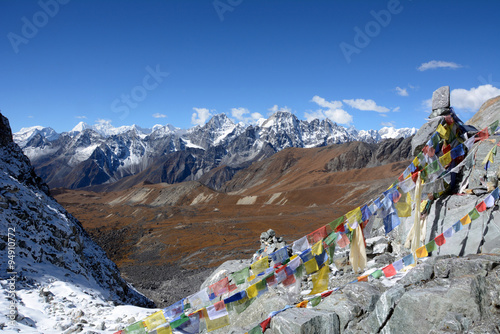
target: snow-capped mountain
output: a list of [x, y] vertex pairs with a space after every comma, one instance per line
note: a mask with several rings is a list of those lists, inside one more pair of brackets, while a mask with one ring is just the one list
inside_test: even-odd
[[[109, 307], [115, 303], [130, 303], [138, 305], [151, 305], [150, 301], [125, 282], [121, 277], [118, 268], [84, 230], [80, 223], [50, 196], [48, 187], [35, 173], [28, 159], [13, 140], [8, 120], [0, 113], [0, 247], [1, 251], [0, 272], [0, 290], [11, 298], [18, 305], [16, 324], [22, 332], [41, 332], [60, 333], [74, 324], [70, 321], [57, 327], [28, 331], [29, 327], [37, 327], [36, 321], [48, 317], [43, 312], [49, 312], [49, 308], [54, 308], [54, 318], [71, 319], [70, 314], [55, 316], [56, 308], [63, 308], [63, 295], [56, 296], [50, 290], [39, 290], [48, 286], [59, 287], [60, 291], [66, 290], [67, 298], [74, 298], [72, 290], [81, 292], [80, 297], [87, 295], [88, 300], [100, 301]], [[2, 330], [9, 319], [4, 319], [8, 312], [2, 312], [0, 319]], [[33, 310], [28, 308], [39, 303], [48, 309]], [[37, 128], [38, 134], [47, 133], [58, 139], [52, 132]], [[4, 297], [0, 303], [5, 311], [9, 308]], [[50, 301], [56, 298], [62, 303], [58, 306], [51, 305]], [[14, 280], [16, 289], [4, 289]], [[17, 295], [12, 298], [12, 294], [6, 291], [15, 291]], [[30, 131], [23, 131], [27, 138]], [[74, 306], [69, 312], [76, 311]]]
[[224, 114], [215, 115], [206, 124], [183, 130], [170, 125], [156, 125], [150, 129], [145, 129], [135, 125], [115, 128], [109, 122], [101, 121], [92, 127], [82, 121], [70, 131], [58, 134], [50, 128], [36, 127], [25, 129], [14, 135], [14, 139], [31, 160], [38, 174], [52, 187], [78, 188], [115, 182], [125, 177], [140, 173], [144, 174], [143, 181], [172, 183], [198, 179], [218, 166], [225, 166], [233, 171], [230, 175], [254, 161], [262, 159], [289, 147], [309, 148], [356, 141], [376, 143], [384, 139], [406, 137], [413, 135], [417, 130], [413, 128], [396, 129], [387, 127], [380, 130], [358, 130], [353, 127], [347, 128], [334, 123], [328, 119], [308, 121], [300, 120], [290, 112], [277, 111], [267, 119], [259, 120], [258, 124], [246, 126], [241, 123], [235, 123]]

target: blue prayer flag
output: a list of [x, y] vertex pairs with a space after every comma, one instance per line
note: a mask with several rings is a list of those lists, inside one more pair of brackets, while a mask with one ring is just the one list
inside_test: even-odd
[[403, 258], [403, 262], [405, 266], [406, 266], [410, 265], [414, 263], [414, 259], [413, 254], [410, 254], [408, 255]]
[[392, 212], [385, 217], [383, 221], [385, 229], [385, 232], [386, 234], [390, 232], [401, 223], [398, 216], [396, 212]]

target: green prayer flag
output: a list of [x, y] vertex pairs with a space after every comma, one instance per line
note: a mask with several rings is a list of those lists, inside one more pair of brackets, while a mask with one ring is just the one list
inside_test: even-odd
[[282, 261], [282, 265], [285, 265], [291, 261], [291, 259], [289, 258], [285, 259], [287, 260]]
[[239, 285], [245, 283], [247, 278], [249, 277], [249, 269], [250, 268], [246, 267], [232, 274], [233, 279], [237, 285]]
[[257, 298], [253, 298], [249, 299], [248, 297], [246, 297], [242, 299], [234, 302], [232, 303], [235, 311], [239, 314], [240, 314], [246, 310], [256, 299]]
[[334, 257], [335, 253], [336, 244], [334, 242], [331, 246], [326, 249], [326, 250], [328, 254], [329, 260], [329, 264], [332, 264], [333, 262]]
[[294, 274], [296, 279], [302, 278], [303, 277], [305, 272], [305, 268], [303, 264], [299, 265], [296, 269]]
[[435, 161], [428, 165], [428, 169], [427, 170], [429, 174], [432, 174], [438, 172], [440, 168], [439, 164], [439, 160], [435, 160]]
[[476, 208], [475, 208], [469, 212], [469, 217], [470, 215], [471, 220], [475, 220], [475, 219], [479, 218], [479, 214]]
[[435, 242], [436, 241], [432, 240], [430, 242], [425, 245], [427, 252], [429, 253], [433, 251], [435, 251], [439, 248], [438, 247]]
[[383, 276], [383, 271], [380, 269], [376, 271], [371, 274], [371, 276], [375, 278], [376, 279], [381, 278], [379, 277]]
[[184, 314], [182, 314], [179, 319], [177, 319], [173, 321], [170, 323], [170, 327], [173, 329], [178, 327], [185, 323], [185, 322], [189, 321], [189, 317], [188, 317]]
[[499, 124], [499, 120], [496, 120], [496, 121], [489, 125], [488, 130], [490, 135], [493, 135]]
[[335, 230], [338, 226], [344, 222], [344, 216], [342, 216], [329, 223], [329, 225], [334, 232]]
[[260, 325], [260, 324], [258, 325], [249, 331], [248, 334], [263, 334], [262, 329]]
[[322, 300], [321, 296], [317, 296], [309, 300], [309, 302], [311, 305], [313, 307], [317, 306], [321, 301]]
[[492, 154], [495, 155], [496, 155], [497, 151], [497, 145], [495, 145], [492, 150]]
[[328, 246], [331, 246], [329, 245], [334, 244], [338, 236], [337, 233], [333, 232], [324, 239], [324, 243]]
[[[423, 166], [423, 162], [425, 161], [425, 157], [422, 151], [417, 155], [417, 157], [419, 162], [418, 165]], [[415, 167], [417, 167], [416, 165]]]
[[267, 280], [263, 279], [262, 280], [256, 283], [257, 292], [258, 291], [260, 291], [265, 289], [266, 287], [266, 281]]
[[144, 325], [142, 321], [139, 321], [125, 328], [125, 333], [130, 334], [145, 334], [147, 333], [144, 328]]

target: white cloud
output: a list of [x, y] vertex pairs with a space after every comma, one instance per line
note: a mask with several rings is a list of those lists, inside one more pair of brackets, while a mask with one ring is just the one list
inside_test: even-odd
[[477, 111], [481, 106], [485, 102], [489, 99], [496, 96], [500, 95], [500, 89], [495, 87], [490, 84], [485, 84], [487, 85], [482, 85], [475, 88], [474, 87], [469, 90], [463, 89], [452, 89], [450, 97], [450, 102], [453, 107], [459, 109], [463, 109], [466, 111]]
[[426, 112], [430, 109], [432, 108], [432, 100], [431, 98], [429, 99], [423, 100], [422, 102], [422, 106], [425, 110]]
[[432, 60], [426, 63], [422, 63], [418, 68], [419, 71], [425, 71], [431, 69], [443, 68], [456, 69], [463, 67], [462, 65], [452, 62], [442, 61]]
[[353, 108], [360, 110], [367, 111], [375, 111], [381, 113], [389, 112], [391, 110], [387, 108], [382, 106], [378, 106], [375, 101], [374, 101], [370, 99], [367, 100], [363, 99], [344, 99], [343, 102], [344, 102]]
[[34, 116], [33, 115], [29, 115], [28, 118], [34, 118]]
[[202, 125], [206, 123], [206, 122], [212, 115], [210, 111], [206, 108], [197, 108], [195, 107], [192, 109], [196, 111], [192, 114], [191, 119], [192, 124], [198, 125]]
[[167, 115], [159, 113], [156, 113], [152, 115], [154, 118], [166, 118], [167, 116]]
[[275, 104], [274, 106], [268, 109], [268, 112], [269, 110], [272, 114], [273, 113], [277, 112], [279, 108], [278, 109], [278, 105]]
[[252, 113], [246, 108], [241, 107], [239, 108], [233, 108], [231, 109], [231, 113], [232, 117], [236, 119], [237, 121], [242, 122], [248, 124], [254, 123], [258, 120], [264, 117], [261, 114], [257, 112]]
[[102, 119], [98, 119], [94, 122], [97, 124], [102, 125], [111, 125], [111, 122], [113, 121], [109, 120]]
[[287, 112], [292, 113], [292, 109], [286, 106], [280, 108], [279, 106], [275, 104], [276, 105], [272, 105], [274, 106], [268, 109], [271, 113], [272, 114], [276, 113], [278, 111]]
[[316, 103], [320, 106], [324, 108], [331, 109], [338, 109], [342, 107], [342, 102], [340, 101], [327, 101], [323, 98], [316, 95], [316, 96], [313, 97], [311, 101]]
[[400, 106], [395, 107], [392, 111], [395, 112], [399, 112], [400, 110]]
[[395, 125], [396, 124], [392, 121], [388, 122], [381, 122], [380, 124], [383, 126], [390, 127], [394, 127]]
[[406, 88], [400, 88], [399, 86], [395, 88], [398, 95], [403, 96], [409, 96], [409, 94]]
[[80, 119], [87, 119], [87, 117], [85, 116], [75, 116], [75, 118]]
[[327, 101], [323, 98], [316, 95], [312, 98], [311, 102], [315, 102], [317, 104], [321, 107], [327, 109], [320, 109], [316, 111], [308, 113], [308, 112], [304, 113], [305, 118], [309, 121], [317, 118], [320, 119], [328, 118], [333, 121], [340, 124], [348, 124], [352, 123], [353, 119], [352, 115], [351, 115], [341, 108], [343, 104], [341, 101]]

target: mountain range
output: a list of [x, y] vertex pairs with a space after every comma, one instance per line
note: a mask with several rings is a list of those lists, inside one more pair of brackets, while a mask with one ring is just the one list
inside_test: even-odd
[[[107, 186], [128, 176], [142, 174], [141, 181], [151, 183], [175, 183], [193, 180], [199, 180], [217, 190], [239, 170], [245, 168], [255, 161], [259, 161], [287, 148], [293, 147], [304, 148], [318, 147], [355, 141], [370, 143], [377, 143], [385, 139], [409, 137], [416, 132], [416, 128], [400, 128], [385, 127], [379, 130], [357, 130], [353, 127], [347, 128], [327, 120], [300, 121], [293, 113], [278, 111], [266, 119], [261, 119], [254, 125], [246, 125], [234, 122], [224, 114], [215, 115], [207, 123], [186, 130], [169, 125], [156, 125], [152, 128], [142, 128], [136, 125], [115, 127], [105, 122], [90, 126], [82, 121], [69, 132], [58, 133], [51, 128], [38, 126], [22, 129], [13, 135], [15, 141], [30, 159], [37, 173], [51, 188], [62, 187], [73, 189], [94, 186]], [[217, 168], [217, 173], [211, 172]]]

